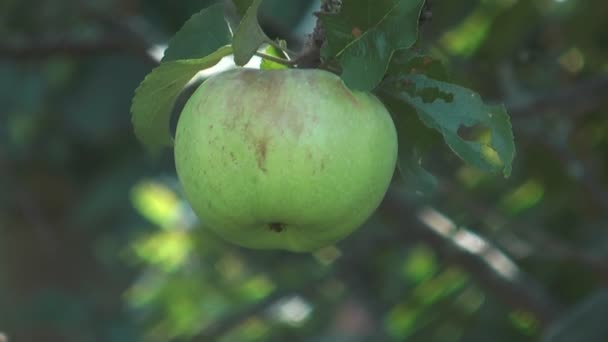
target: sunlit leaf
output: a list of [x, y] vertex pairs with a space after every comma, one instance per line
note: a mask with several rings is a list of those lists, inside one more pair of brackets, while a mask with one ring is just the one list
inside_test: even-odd
[[161, 227], [166, 227], [175, 222], [179, 213], [178, 210], [180, 201], [176, 193], [167, 187], [160, 183], [148, 181], [137, 185], [132, 189], [131, 196], [133, 205], [138, 212], [148, 220]]
[[433, 250], [426, 246], [422, 245], [414, 248], [409, 252], [407, 259], [406, 259], [402, 268], [402, 272], [408, 280], [414, 283], [419, 283], [428, 279], [436, 273], [439, 267]]
[[258, 275], [241, 283], [239, 287], [239, 293], [244, 299], [249, 300], [258, 300], [263, 298], [270, 294], [274, 289], [275, 285], [267, 276], [263, 275]]
[[517, 214], [537, 204], [542, 200], [545, 190], [543, 185], [534, 179], [530, 179], [507, 194], [502, 199], [500, 205], [505, 211], [513, 215]]
[[147, 236], [133, 244], [133, 250], [138, 257], [149, 264], [154, 265], [166, 272], [173, 271], [184, 265], [187, 260], [192, 249], [192, 241], [189, 235], [184, 230], [175, 230], [171, 231], [163, 231]]
[[132, 119], [136, 135], [142, 143], [152, 148], [157, 148], [166, 145], [172, 145], [172, 139], [169, 129], [169, 123], [173, 107], [176, 99], [186, 84], [202, 69], [213, 66], [223, 57], [231, 54], [232, 50], [229, 46], [225, 46], [204, 58], [189, 60], [179, 60], [163, 63], [152, 71], [144, 80], [136, 90], [131, 107]]

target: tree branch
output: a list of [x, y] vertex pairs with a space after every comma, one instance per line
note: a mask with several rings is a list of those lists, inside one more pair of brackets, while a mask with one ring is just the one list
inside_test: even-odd
[[[597, 255], [575, 247], [545, 234], [536, 227], [526, 222], [519, 222], [515, 223], [511, 222], [508, 227], [505, 227], [501, 230], [509, 232], [509, 239], [514, 239], [519, 244], [524, 242], [517, 236], [522, 236], [526, 241], [530, 241], [534, 245], [532, 252], [540, 256], [547, 257], [557, 261], [568, 261], [577, 263], [579, 266], [589, 269], [608, 281], [608, 257]], [[446, 180], [440, 180], [439, 191], [450, 197], [451, 201], [456, 201], [463, 205], [464, 210], [470, 212], [477, 217], [503, 223], [511, 221], [495, 210], [476, 201], [466, 195], [466, 191]]]
[[191, 338], [190, 341], [215, 341], [243, 322], [248, 318], [268, 309], [271, 305], [293, 293], [290, 291], [282, 291], [274, 293], [254, 304], [242, 310], [226, 316], [215, 322], [205, 329], [199, 334]]
[[317, 284], [322, 283], [330, 274], [319, 277], [314, 277], [292, 289], [276, 291], [265, 298], [239, 311], [227, 315], [210, 325], [201, 332], [189, 340], [194, 341], [215, 341], [251, 317], [259, 314], [267, 310], [282, 299], [297, 295], [304, 296], [309, 296], [317, 291]]
[[337, 13], [341, 7], [342, 1], [340, 0], [322, 0], [319, 12], [314, 13], [317, 17], [316, 23], [312, 33], [308, 37], [302, 51], [295, 59], [300, 68], [316, 68], [320, 66], [322, 62], [321, 59], [321, 49], [326, 40], [325, 33], [322, 21], [320, 19], [319, 15], [323, 13]]
[[43, 59], [56, 56], [83, 57], [93, 55], [108, 55], [122, 52], [133, 53], [144, 56], [144, 60], [155, 65], [159, 62], [150, 55], [150, 54], [135, 46], [132, 41], [110, 36], [88, 41], [70, 39], [48, 40], [39, 40], [21, 44], [6, 42], [0, 42], [0, 59], [11, 59], [22, 60]]
[[27, 42], [5, 40], [0, 42], [0, 59], [8, 59], [27, 60], [48, 58], [53, 56], [84, 57], [95, 55], [106, 55], [120, 53], [128, 53], [141, 56], [144, 61], [152, 65], [158, 65], [160, 60], [149, 51], [153, 45], [137, 30], [124, 18], [118, 18], [85, 6], [80, 8], [83, 16], [92, 20], [94, 24], [103, 27], [105, 31], [100, 37], [90, 40], [77, 39], [67, 36], [57, 39], [30, 38]]
[[505, 305], [533, 313], [544, 328], [559, 314], [560, 306], [551, 298], [547, 295], [547, 291], [536, 281], [517, 267], [509, 258], [490, 242], [466, 230], [459, 229], [450, 221], [432, 209], [424, 208], [417, 210], [408, 207], [404, 198], [396, 190], [392, 189], [387, 194], [380, 210], [384, 215], [402, 227], [399, 231], [400, 238], [405, 241], [411, 241], [413, 234], [431, 246], [447, 260], [461, 267], [466, 271], [487, 291], [503, 301]]
[[[431, 208], [412, 209], [396, 189], [391, 189], [387, 194], [379, 210], [383, 216], [394, 222], [396, 234], [388, 237], [389, 241], [412, 243], [423, 241], [435, 249], [446, 261], [462, 268], [486, 291], [502, 301], [506, 306], [527, 311], [533, 314], [544, 328], [559, 315], [560, 308], [538, 282], [522, 271], [497, 247], [487, 240], [455, 225]], [[316, 290], [315, 284], [321, 283], [323, 279], [315, 278], [307, 281], [294, 289], [277, 292], [262, 300], [242, 310], [225, 316], [193, 338], [192, 341], [207, 341], [214, 340], [224, 335], [249, 318], [265, 311], [280, 299], [293, 295], [312, 296]], [[378, 251], [374, 248], [366, 248], [351, 256], [344, 256], [337, 260], [332, 272], [324, 277], [335, 275], [343, 278], [352, 273], [360, 273], [359, 263]], [[375, 241], [374, 245], [386, 245], [387, 241]]]

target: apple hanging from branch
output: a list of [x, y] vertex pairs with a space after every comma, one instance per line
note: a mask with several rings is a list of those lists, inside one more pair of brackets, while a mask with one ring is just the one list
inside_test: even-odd
[[177, 172], [190, 204], [205, 225], [227, 240], [251, 248], [311, 251], [338, 241], [363, 224], [378, 206], [384, 195], [392, 178], [397, 156], [397, 135], [392, 119], [382, 103], [371, 94], [349, 90], [338, 76], [325, 71], [296, 69], [270, 70], [236, 69], [211, 77], [202, 84], [187, 102], [179, 118], [175, 142], [175, 157]]

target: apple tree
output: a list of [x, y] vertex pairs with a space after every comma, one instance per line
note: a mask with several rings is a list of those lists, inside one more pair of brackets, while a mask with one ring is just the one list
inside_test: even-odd
[[585, 342], [608, 341], [608, 191], [607, 0], [536, 0], [179, 0], [2, 0], [0, 12], [0, 341], [344, 341]]
[[[475, 92], [449, 82], [441, 62], [416, 48], [424, 0], [325, 2], [316, 27], [302, 52], [292, 52], [282, 40], [268, 38], [258, 23], [257, 14], [262, 1], [237, 1], [233, 4], [240, 20], [232, 26], [224, 16], [224, 4], [213, 5], [192, 16], [170, 41], [161, 64], [151, 72], [137, 89], [132, 108], [135, 131], [141, 141], [154, 149], [174, 142], [177, 171], [187, 197], [205, 225], [229, 240], [248, 247], [311, 251], [330, 245], [359, 227], [379, 204], [392, 177], [398, 150], [398, 166], [407, 190], [421, 192], [407, 184], [417, 177], [425, 178], [424, 186], [431, 190], [436, 180], [421, 164], [429, 137], [438, 133], [455, 154], [480, 169], [510, 176], [515, 150], [510, 120], [503, 105], [486, 105]], [[186, 85], [202, 69], [210, 67], [231, 54], [238, 70], [206, 79], [183, 107], [175, 138], [170, 135], [169, 122], [176, 99]], [[240, 69], [255, 56], [261, 57], [260, 71]]]

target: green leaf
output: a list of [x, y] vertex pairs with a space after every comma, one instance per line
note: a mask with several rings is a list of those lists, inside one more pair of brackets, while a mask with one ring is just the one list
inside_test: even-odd
[[373, 89], [383, 78], [394, 51], [411, 47], [417, 39], [418, 29], [418, 20], [424, 0], [356, 0], [343, 2], [340, 14], [323, 14], [321, 18], [326, 32], [327, 42], [322, 51], [323, 59], [337, 58], [342, 68], [342, 77], [344, 81], [350, 88], [366, 91]]
[[510, 175], [513, 160], [515, 153], [514, 139], [510, 120], [504, 106], [491, 106], [484, 104], [479, 95], [468, 89], [452, 84], [431, 79], [423, 75], [414, 74], [394, 76], [387, 79], [381, 86], [381, 93], [389, 94], [414, 107], [417, 111], [419, 117], [426, 125], [439, 131], [450, 148], [465, 161], [484, 170], [491, 171], [501, 170], [506, 177]]
[[435, 192], [438, 184], [436, 177], [427, 171], [422, 165], [422, 161], [429, 147], [442, 140], [440, 135], [432, 129], [425, 126], [416, 115], [415, 109], [408, 105], [404, 105], [402, 101], [386, 95], [379, 94], [382, 101], [390, 112], [394, 122], [398, 135], [398, 158], [397, 167], [406, 191], [418, 195], [426, 196], [431, 195]]
[[387, 72], [388, 75], [409, 74], [423, 74], [430, 78], [440, 81], [451, 81], [447, 71], [447, 70], [441, 61], [430, 56], [422, 54], [407, 49], [395, 51], [391, 59]]
[[164, 145], [172, 145], [172, 139], [169, 128], [171, 114], [176, 99], [186, 84], [202, 69], [213, 66], [223, 57], [229, 55], [232, 51], [231, 46], [224, 46], [213, 53], [203, 58], [187, 60], [179, 60], [162, 63], [149, 74], [136, 90], [131, 107], [132, 119], [136, 135], [142, 143], [152, 148], [158, 148]]
[[233, 3], [237, 11], [237, 14], [241, 17], [243, 17], [251, 5], [253, 1], [254, 0], [232, 0]]
[[207, 8], [192, 16], [172, 38], [169, 42], [162, 61], [165, 62], [182, 59], [193, 59], [202, 58], [210, 54], [224, 46], [230, 44], [231, 38], [231, 34], [228, 25], [224, 19], [224, 9], [222, 4], [216, 4]]
[[[260, 69], [265, 70], [285, 69], [288, 68], [286, 65], [265, 59], [263, 59], [260, 65]], [[265, 49], [264, 54], [280, 58], [287, 59], [287, 57], [283, 51], [278, 48], [274, 46], [269, 46]]]
[[232, 40], [232, 43], [234, 51], [234, 60], [237, 65], [242, 66], [246, 64], [253, 56], [261, 45], [266, 42], [270, 41], [261, 28], [257, 19], [257, 12], [262, 0], [254, 0], [242, 19], [236, 31]]

